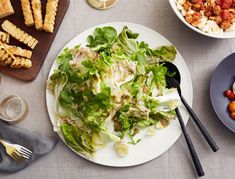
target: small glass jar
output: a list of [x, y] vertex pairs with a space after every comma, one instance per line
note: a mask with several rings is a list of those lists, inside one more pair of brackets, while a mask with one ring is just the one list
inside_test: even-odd
[[17, 95], [13, 94], [11, 94], [4, 96], [0, 101], [0, 117], [1, 119], [10, 123], [13, 123], [18, 122], [21, 120], [25, 119], [28, 113], [28, 106], [25, 100]]

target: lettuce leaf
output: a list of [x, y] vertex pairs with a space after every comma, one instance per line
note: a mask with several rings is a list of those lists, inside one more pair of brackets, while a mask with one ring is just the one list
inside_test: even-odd
[[91, 48], [95, 51], [109, 51], [110, 48], [112, 43], [114, 42], [117, 36], [117, 31], [113, 27], [107, 26], [106, 27], [100, 28], [96, 28], [93, 34], [94, 35], [89, 35], [87, 39], [88, 43], [88, 45], [87, 46]]
[[59, 102], [59, 97], [61, 92], [65, 86], [68, 81], [68, 77], [67, 77], [66, 73], [59, 70], [55, 70], [53, 74], [50, 77], [49, 83], [49, 87], [54, 95], [55, 97], [55, 102], [54, 109], [56, 113], [60, 113], [61, 112]]
[[173, 88], [169, 89], [164, 89], [163, 94], [161, 96], [155, 97], [148, 97], [145, 101], [147, 107], [149, 107], [152, 113], [165, 112], [171, 111], [175, 109], [176, 108], [181, 105], [181, 101], [177, 91], [177, 89]]
[[75, 53], [80, 49], [80, 45], [76, 46], [73, 49], [65, 48], [61, 54], [57, 57], [58, 66], [58, 70], [59, 70], [66, 73], [69, 81], [78, 83], [82, 83], [84, 80], [82, 76], [80, 75], [78, 70], [76, 69], [71, 68], [70, 64], [69, 63], [73, 58]]
[[173, 62], [174, 58], [175, 59], [177, 52], [174, 46], [172, 45], [168, 45], [170, 46], [163, 46], [159, 47], [153, 51], [153, 54], [161, 59], [161, 61], [166, 61]]
[[68, 48], [65, 48], [61, 54], [57, 57], [58, 67], [58, 69], [64, 72], [67, 72], [69, 67], [69, 61], [73, 59], [73, 57], [72, 50]]
[[122, 31], [119, 35], [117, 39], [117, 44], [115, 45], [119, 45], [122, 50], [126, 53], [128, 54], [132, 54], [133, 52], [137, 52], [139, 51], [139, 47], [137, 42], [136, 39], [138, 38], [139, 34], [135, 33], [134, 33], [129, 29], [126, 27], [124, 27]]
[[92, 155], [95, 151], [93, 144], [92, 146], [92, 141], [91, 137], [87, 131], [80, 128], [79, 127], [66, 124], [62, 124], [60, 127], [62, 133], [64, 137], [67, 144], [76, 151], [79, 152], [81, 152], [87, 154], [87, 153]]
[[155, 120], [158, 121], [160, 121], [164, 119], [169, 121], [170, 120], [176, 117], [176, 113], [175, 110], [171, 110], [166, 112], [164, 111], [162, 111], [155, 114], [151, 114], [150, 117]]
[[155, 85], [160, 91], [160, 92], [164, 89], [166, 88], [166, 78], [165, 78], [168, 73], [168, 71], [167, 67], [166, 67], [162, 64], [160, 65], [148, 65], [146, 68], [147, 73], [148, 73], [152, 72], [153, 76], [153, 78], [151, 84], [151, 88], [152, 90]]

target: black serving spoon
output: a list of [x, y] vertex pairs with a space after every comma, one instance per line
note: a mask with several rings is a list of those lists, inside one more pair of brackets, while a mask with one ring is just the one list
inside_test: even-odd
[[188, 111], [193, 120], [201, 132], [207, 142], [210, 146], [213, 151], [215, 152], [219, 150], [219, 148], [211, 136], [202, 123], [195, 113], [189, 105], [185, 99], [182, 95], [180, 86], [181, 78], [180, 73], [178, 69], [174, 64], [169, 62], [165, 62], [164, 65], [166, 67], [167, 67], [169, 72], [171, 73], [175, 73], [176, 74], [172, 77], [170, 77], [168, 76], [166, 80], [169, 82], [171, 82], [174, 87], [176, 87], [178, 92], [181, 99], [181, 100]]

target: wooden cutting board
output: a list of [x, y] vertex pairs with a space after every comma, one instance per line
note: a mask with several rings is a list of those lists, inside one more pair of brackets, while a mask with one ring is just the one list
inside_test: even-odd
[[[63, 19], [64, 15], [65, 15], [69, 5], [70, 1], [71, 0], [59, 0], [55, 24], [55, 28], [53, 33], [48, 33], [44, 31], [37, 31], [34, 26], [30, 27], [27, 27], [24, 23], [24, 19], [22, 10], [20, 0], [11, 0], [11, 2], [15, 12], [16, 13], [12, 15], [2, 19], [0, 19], [0, 25], [1, 25], [3, 21], [7, 19], [29, 34], [36, 38], [39, 42], [33, 50], [32, 61], [33, 66], [29, 69], [12, 69], [9, 67], [4, 67], [0, 66], [0, 72], [4, 73], [15, 78], [26, 81], [30, 81], [34, 80], [37, 76], [40, 70], [49, 50], [57, 32]], [[29, 49], [27, 46], [12, 38], [11, 37], [10, 44], [22, 47], [23, 48]], [[46, 1], [47, 0], [41, 0], [42, 4], [43, 19], [45, 15]], [[2, 30], [1, 27], [0, 30]]]

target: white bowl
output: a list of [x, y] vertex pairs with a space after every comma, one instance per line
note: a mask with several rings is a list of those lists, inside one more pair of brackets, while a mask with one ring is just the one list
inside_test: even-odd
[[235, 38], [235, 29], [234, 31], [226, 32], [219, 33], [215, 34], [211, 34], [204, 32], [188, 23], [183, 16], [179, 10], [177, 9], [176, 4], [176, 0], [169, 0], [169, 2], [173, 10], [179, 19], [187, 26], [191, 29], [201, 34], [209, 37], [222, 39]]

